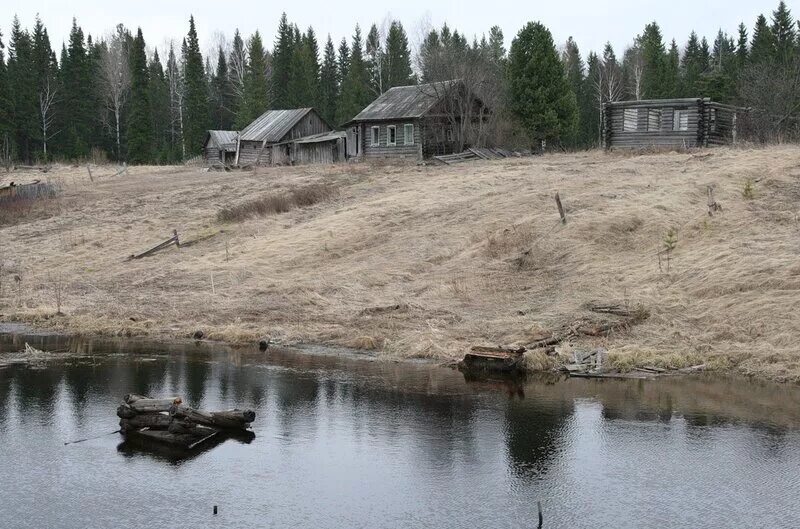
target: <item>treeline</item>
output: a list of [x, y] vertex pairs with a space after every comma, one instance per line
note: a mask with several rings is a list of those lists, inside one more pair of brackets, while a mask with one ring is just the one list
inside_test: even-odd
[[658, 25], [653, 21], [619, 57], [609, 43], [600, 54], [589, 52], [584, 62], [574, 38], [557, 47], [548, 29], [540, 23], [529, 23], [516, 35], [507, 53], [502, 32], [497, 26], [473, 39], [446, 26], [428, 31], [413, 58], [408, 36], [400, 21], [373, 24], [365, 36], [357, 25], [352, 36], [335, 43], [329, 35], [322, 46], [312, 27], [302, 31], [282, 14], [273, 46], [266, 45], [258, 31], [245, 39], [237, 30], [230, 42], [220, 42], [213, 53], [203, 57], [192, 17], [185, 37], [163, 49], [148, 47], [143, 34], [120, 25], [99, 39], [85, 34], [74, 19], [67, 43], [56, 53], [38, 16], [32, 29], [23, 28], [16, 16], [6, 40], [0, 32], [0, 160], [43, 161], [110, 158], [131, 163], [175, 163], [198, 154], [207, 129], [240, 130], [268, 108], [316, 107], [334, 126], [345, 122], [392, 86], [459, 78], [494, 111], [474, 141], [581, 148], [598, 145], [601, 104], [614, 100], [701, 96], [754, 108], [753, 135], [762, 140], [787, 139], [797, 136], [800, 107], [800, 27], [783, 1], [769, 17], [759, 15], [751, 32], [743, 22], [732, 35], [720, 30], [711, 42], [692, 32], [684, 43], [666, 42]]

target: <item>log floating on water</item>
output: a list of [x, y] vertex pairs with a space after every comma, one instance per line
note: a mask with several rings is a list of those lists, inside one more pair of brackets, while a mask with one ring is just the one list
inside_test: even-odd
[[255, 413], [251, 410], [240, 410], [236, 409], [217, 412], [206, 412], [190, 408], [185, 406], [175, 405], [170, 410], [170, 415], [177, 418], [187, 419], [196, 423], [224, 429], [246, 429], [255, 418]]

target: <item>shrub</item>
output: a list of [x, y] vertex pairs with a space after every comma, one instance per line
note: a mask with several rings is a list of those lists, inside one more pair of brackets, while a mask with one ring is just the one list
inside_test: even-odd
[[285, 213], [299, 207], [307, 207], [334, 197], [338, 192], [337, 187], [327, 184], [314, 184], [304, 187], [292, 188], [286, 192], [268, 195], [247, 201], [240, 204], [222, 209], [217, 213], [217, 219], [221, 222], [241, 222], [249, 218], [269, 216]]

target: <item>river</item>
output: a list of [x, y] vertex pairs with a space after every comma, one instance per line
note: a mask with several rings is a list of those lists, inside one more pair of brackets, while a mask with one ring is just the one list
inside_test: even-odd
[[[0, 527], [19, 528], [238, 528], [242, 527], [361, 528], [531, 528], [537, 525], [537, 502], [541, 502], [545, 528], [639, 528], [800, 527], [800, 387], [703, 376], [654, 380], [594, 380], [533, 377], [526, 381], [490, 380], [467, 381], [459, 371], [424, 362], [392, 362], [337, 351], [238, 350], [212, 344], [160, 344], [128, 340], [96, 340], [27, 334], [21, 329], [0, 335]], [[157, 396], [181, 395], [189, 405], [209, 409], [244, 407], [256, 410], [255, 439], [250, 444], [230, 440], [187, 458], [129, 448], [118, 434], [102, 435], [117, 429], [116, 407], [129, 391]], [[13, 362], [25, 342], [56, 354], [31, 362]], [[88, 437], [96, 438], [67, 446], [65, 442]]]

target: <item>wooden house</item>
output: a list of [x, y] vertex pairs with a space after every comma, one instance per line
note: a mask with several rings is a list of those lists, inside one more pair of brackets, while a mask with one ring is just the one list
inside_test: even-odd
[[[461, 119], [480, 119], [481, 112], [485, 110], [481, 101], [474, 96], [465, 104], [466, 91], [461, 80], [440, 82], [391, 88], [382, 94], [345, 125], [347, 132], [347, 156], [367, 158], [387, 158], [413, 160], [421, 160], [432, 156], [452, 153], [464, 145], [461, 136], [463, 129]], [[459, 110], [466, 108], [467, 112]]]
[[205, 163], [210, 165], [220, 163], [226, 165], [231, 165], [234, 161], [237, 146], [238, 136], [238, 131], [212, 130], [208, 130], [203, 145], [203, 155]]
[[604, 104], [602, 114], [602, 144], [606, 149], [625, 148], [642, 148], [647, 147], [688, 148], [735, 143], [737, 139], [737, 115], [744, 109], [714, 102], [706, 98], [621, 101]]
[[332, 127], [312, 108], [300, 108], [302, 109], [271, 110], [264, 113], [239, 133], [235, 164], [241, 166], [256, 165], [268, 165], [291, 164], [295, 162], [293, 158], [293, 141], [298, 139], [333, 131]]

